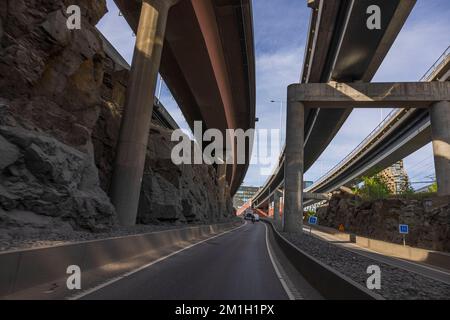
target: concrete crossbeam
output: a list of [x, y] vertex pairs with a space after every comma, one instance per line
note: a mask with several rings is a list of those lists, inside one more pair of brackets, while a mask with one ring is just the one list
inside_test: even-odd
[[346, 83], [331, 82], [327, 83], [310, 83], [294, 84], [289, 87], [292, 93], [291, 100], [303, 103], [305, 107], [316, 108], [353, 108], [362, 107], [367, 108], [371, 107], [376, 108], [428, 108], [434, 103], [441, 101], [446, 101], [450, 100], [450, 82], [426, 82], [382, 83]]
[[[297, 194], [288, 194], [298, 188], [297, 183], [303, 175], [303, 154], [291, 150], [291, 160], [293, 164], [288, 164], [288, 154], [289, 148], [303, 149], [303, 139], [304, 119], [299, 119], [305, 107], [338, 108], [372, 107], [422, 108], [430, 108], [430, 116], [432, 132], [434, 156], [438, 189], [438, 193], [443, 196], [450, 195], [450, 82], [434, 82], [379, 83], [342, 83], [332, 82], [324, 84], [320, 83], [291, 84], [288, 89], [288, 117], [287, 121], [285, 178], [286, 188], [286, 218], [298, 211], [297, 205], [303, 199], [317, 199], [327, 198], [326, 195], [302, 194], [303, 190], [298, 190]], [[289, 110], [296, 107], [297, 111]], [[287, 181], [288, 177], [291, 181]]]

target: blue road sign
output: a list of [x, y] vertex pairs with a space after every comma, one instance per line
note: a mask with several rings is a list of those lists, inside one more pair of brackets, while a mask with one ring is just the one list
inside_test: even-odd
[[308, 220], [308, 223], [312, 225], [316, 225], [318, 221], [318, 218], [315, 216], [310, 216]]
[[402, 234], [408, 234], [409, 232], [409, 226], [405, 224], [400, 224], [399, 227], [399, 233]]

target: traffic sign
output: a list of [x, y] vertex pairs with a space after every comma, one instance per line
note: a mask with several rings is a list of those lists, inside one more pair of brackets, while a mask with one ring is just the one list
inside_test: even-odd
[[312, 225], [316, 225], [318, 221], [318, 218], [315, 216], [310, 216], [308, 220], [308, 223]]
[[405, 224], [400, 224], [399, 227], [399, 233], [402, 234], [408, 234], [409, 232], [409, 226]]

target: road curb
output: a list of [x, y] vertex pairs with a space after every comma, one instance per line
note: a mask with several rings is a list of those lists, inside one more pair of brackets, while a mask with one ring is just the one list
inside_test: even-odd
[[134, 258], [146, 253], [150, 253], [156, 257], [166, 254], [168, 249], [189, 241], [193, 241], [229, 230], [241, 224], [236, 221], [227, 223], [199, 226], [128, 236], [80, 242], [43, 248], [29, 249], [0, 253], [0, 297], [8, 295], [43, 284], [69, 277], [66, 273], [68, 265], [78, 265], [82, 271], [88, 271], [115, 262]]
[[262, 219], [263, 222], [269, 225], [273, 233], [274, 231], [275, 240], [283, 252], [291, 263], [314, 288], [326, 299], [339, 300], [385, 300], [382, 296], [371, 291], [344, 275], [326, 265], [297, 247], [285, 238], [278, 232], [270, 221]]

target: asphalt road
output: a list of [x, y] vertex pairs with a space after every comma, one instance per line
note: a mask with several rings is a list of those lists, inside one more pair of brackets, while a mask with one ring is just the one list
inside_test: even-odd
[[254, 224], [250, 223], [238, 229], [197, 245], [97, 290], [85, 295], [82, 299], [92, 300], [99, 299], [128, 299], [195, 300], [199, 299], [218, 300], [226, 299], [235, 300], [245, 299], [272, 300], [288, 299], [288, 296], [283, 288], [270, 259], [266, 243], [266, 229], [262, 222]]

